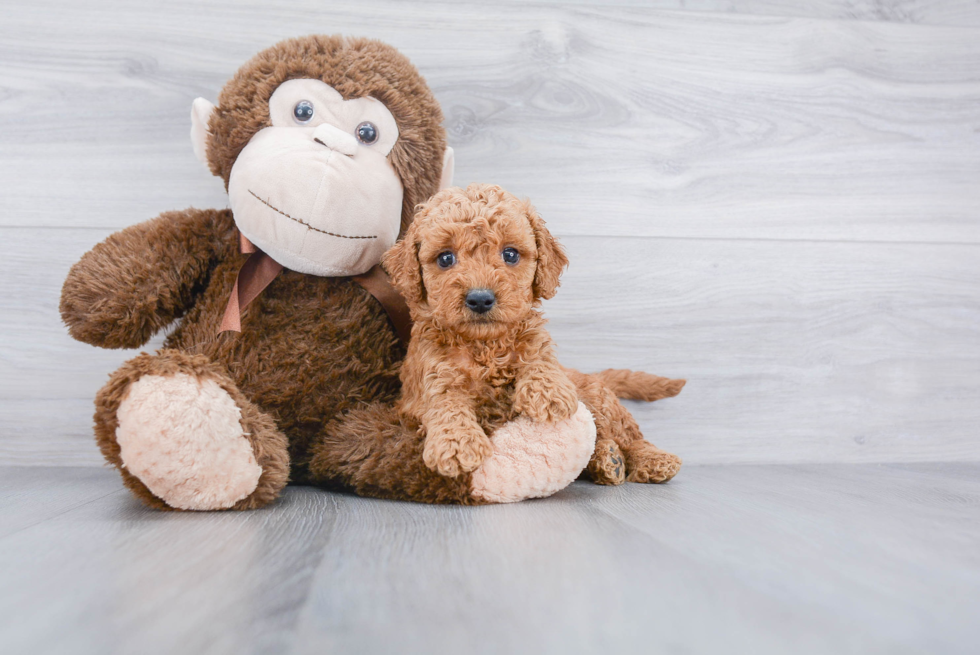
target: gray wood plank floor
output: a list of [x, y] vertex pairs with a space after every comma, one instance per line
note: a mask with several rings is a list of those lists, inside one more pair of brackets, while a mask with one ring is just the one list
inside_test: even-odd
[[835, 465], [692, 466], [668, 485], [603, 488], [580, 482], [548, 500], [480, 508], [434, 507], [363, 499], [306, 488], [291, 488], [273, 508], [249, 513], [174, 514], [145, 510], [122, 489], [114, 472], [100, 468], [0, 468], [0, 651], [6, 653], [599, 653], [974, 653], [980, 633], [980, 464]]

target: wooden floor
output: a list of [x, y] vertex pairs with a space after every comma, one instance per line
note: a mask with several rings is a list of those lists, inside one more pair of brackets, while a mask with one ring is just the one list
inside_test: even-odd
[[291, 488], [274, 508], [248, 513], [165, 514], [144, 509], [121, 487], [114, 471], [95, 468], [2, 468], [0, 474], [0, 650], [4, 653], [569, 653], [975, 653], [980, 633], [980, 464], [691, 466], [668, 485], [603, 488], [580, 482], [548, 500], [481, 508], [434, 507], [357, 498], [309, 488]]

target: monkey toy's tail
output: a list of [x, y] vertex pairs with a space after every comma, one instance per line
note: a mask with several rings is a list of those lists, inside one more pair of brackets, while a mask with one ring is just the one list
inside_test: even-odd
[[594, 375], [620, 399], [640, 400], [650, 402], [678, 395], [687, 382], [682, 379], [673, 379], [657, 376], [640, 371], [634, 371], [626, 369], [608, 369], [594, 374]]

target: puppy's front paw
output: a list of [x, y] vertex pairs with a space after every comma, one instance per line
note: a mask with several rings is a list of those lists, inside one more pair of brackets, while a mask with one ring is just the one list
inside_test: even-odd
[[475, 470], [492, 454], [492, 444], [482, 429], [477, 429], [452, 433], [429, 434], [426, 438], [423, 451], [423, 460], [427, 467], [446, 477], [456, 477], [461, 474]]
[[578, 403], [578, 397], [575, 387], [567, 377], [561, 375], [553, 379], [539, 378], [529, 378], [516, 386], [513, 408], [519, 413], [537, 422], [555, 423], [568, 419], [577, 411]]

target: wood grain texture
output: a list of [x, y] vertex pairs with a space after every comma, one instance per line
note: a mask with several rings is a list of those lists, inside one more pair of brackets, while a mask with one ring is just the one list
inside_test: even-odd
[[40, 467], [19, 467], [4, 466], [0, 471], [0, 539], [4, 538], [111, 495], [124, 493], [114, 475], [106, 475], [107, 471], [91, 467], [65, 467], [51, 470]]
[[[674, 10], [757, 15], [786, 16], [841, 20], [880, 21], [958, 26], [980, 26], [980, 4], [973, 0], [890, 0], [886, 2], [863, 0], [820, 0], [804, 2], [794, 2], [790, 0], [616, 0], [615, 5]], [[588, 0], [543, 0], [548, 4], [596, 4]]]
[[141, 653], [593, 653], [597, 652], [770, 653], [971, 653], [980, 635], [974, 614], [980, 597], [980, 473], [977, 465], [908, 465], [690, 466], [668, 485], [607, 488], [579, 482], [553, 498], [514, 505], [473, 508], [433, 507], [358, 498], [293, 487], [275, 507], [251, 513], [162, 514], [141, 508], [122, 491], [99, 498], [114, 472], [34, 468], [0, 491], [0, 518], [19, 500], [8, 489], [64, 486], [92, 500], [64, 513], [57, 498], [37, 496], [32, 506], [47, 519], [0, 538], [0, 647], [4, 652]]
[[595, 4], [546, 2], [497, 8], [477, 3], [246, 2], [100, 3], [38, 2], [0, 5], [0, 463], [97, 464], [101, 460], [91, 441], [91, 398], [113, 369], [135, 353], [101, 351], [69, 340], [57, 314], [58, 291], [70, 264], [111, 231], [174, 208], [227, 206], [223, 186], [195, 161], [188, 140], [190, 102], [199, 95], [213, 99], [233, 71], [252, 54], [281, 38], [319, 31], [374, 35], [399, 47], [421, 68], [444, 107], [460, 183], [496, 182], [532, 199], [572, 254], [572, 267], [548, 312], [565, 361], [589, 370], [610, 366], [637, 367], [692, 380], [681, 398], [633, 408], [649, 438], [693, 462], [977, 460], [980, 313], [980, 2], [945, 1], [779, 3], [767, 0]]
[[[98, 469], [100, 483], [113, 482], [114, 492], [0, 539], [0, 551], [10, 558], [0, 565], [0, 650], [12, 653], [231, 653], [235, 652], [282, 653], [310, 583], [338, 510], [336, 498], [312, 489], [295, 489], [271, 512], [166, 514], [144, 508], [119, 484], [116, 472]], [[49, 487], [64, 486], [82, 494], [87, 488], [70, 469], [31, 467], [13, 471], [31, 471]], [[34, 510], [39, 512], [42, 497], [34, 497]], [[7, 508], [0, 504], [0, 517]]]

